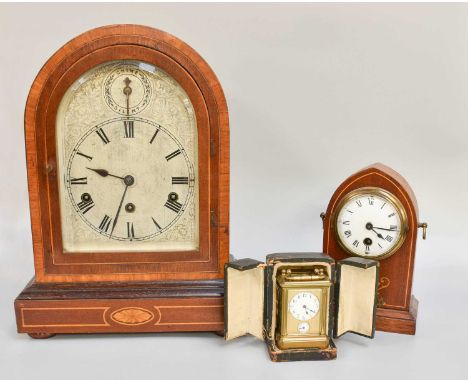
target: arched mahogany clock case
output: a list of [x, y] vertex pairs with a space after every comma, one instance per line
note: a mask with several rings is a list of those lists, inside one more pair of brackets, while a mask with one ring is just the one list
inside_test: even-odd
[[350, 256], [339, 244], [334, 231], [335, 215], [342, 199], [352, 191], [364, 187], [378, 187], [391, 193], [400, 201], [404, 208], [408, 219], [406, 237], [400, 248], [391, 256], [380, 260], [380, 278], [378, 288], [378, 304], [376, 324], [376, 330], [409, 334], [415, 334], [418, 302], [412, 294], [412, 286], [418, 226], [424, 228], [423, 238], [425, 235], [426, 223], [418, 224], [418, 208], [415, 196], [410, 186], [402, 176], [392, 169], [380, 163], [376, 163], [357, 172], [346, 179], [335, 191], [329, 203], [325, 214], [322, 214], [324, 230], [323, 245], [323, 251], [336, 260], [341, 260]]
[[[60, 333], [151, 332], [182, 331], [223, 331], [224, 262], [229, 258], [229, 133], [227, 105], [221, 86], [214, 73], [201, 56], [185, 43], [170, 34], [148, 27], [133, 25], [114, 25], [91, 30], [73, 39], [55, 53], [42, 68], [31, 87], [25, 111], [25, 136], [35, 271], [35, 276], [15, 301], [18, 331], [40, 339]], [[163, 253], [78, 253], [71, 256], [63, 253], [59, 203], [55, 121], [59, 103], [65, 92], [83, 73], [100, 64], [115, 60], [137, 60], [146, 62], [162, 69], [176, 80], [189, 96], [196, 115], [198, 141], [199, 204], [199, 249], [194, 251]]]

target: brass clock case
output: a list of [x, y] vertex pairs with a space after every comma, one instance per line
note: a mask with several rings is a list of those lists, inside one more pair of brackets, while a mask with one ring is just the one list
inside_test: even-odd
[[[376, 260], [381, 260], [389, 257], [396, 253], [405, 241], [408, 230], [408, 220], [405, 208], [398, 198], [388, 191], [378, 187], [362, 187], [349, 192], [339, 203], [334, 212], [334, 215], [332, 219], [333, 223], [333, 228], [336, 239], [338, 243], [343, 250], [351, 255]], [[338, 222], [337, 222], [339, 213], [346, 204], [350, 200], [356, 196], [363, 194], [369, 194], [378, 196], [394, 206], [400, 218], [401, 224], [401, 229], [396, 244], [388, 251], [379, 256], [369, 256], [363, 255], [348, 248], [346, 246], [342, 241], [338, 233]]]

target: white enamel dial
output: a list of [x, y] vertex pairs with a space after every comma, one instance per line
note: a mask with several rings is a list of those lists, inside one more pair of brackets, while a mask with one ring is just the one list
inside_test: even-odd
[[293, 296], [289, 303], [288, 309], [294, 318], [300, 321], [307, 321], [313, 318], [318, 312], [320, 308], [320, 303], [317, 297], [313, 293], [307, 292], [299, 292]]
[[310, 327], [308, 323], [306, 322], [300, 322], [302, 323], [298, 324], [298, 332], [301, 333], [306, 333], [308, 332]]
[[372, 258], [382, 258], [390, 255], [398, 249], [404, 239], [406, 231], [406, 218], [404, 210], [399, 201], [391, 194], [384, 190], [376, 188], [363, 188], [350, 193], [344, 200], [337, 212], [336, 225], [336, 233], [340, 244], [349, 253], [360, 256]]

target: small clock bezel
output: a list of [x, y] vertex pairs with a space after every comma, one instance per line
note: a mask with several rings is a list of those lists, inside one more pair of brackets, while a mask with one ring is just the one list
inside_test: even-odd
[[[408, 220], [406, 211], [401, 201], [390, 192], [380, 187], [362, 187], [351, 191], [342, 198], [336, 208], [332, 219], [333, 223], [333, 228], [335, 237], [340, 247], [347, 253], [351, 255], [369, 259], [380, 260], [390, 257], [400, 249], [406, 239], [408, 231]], [[396, 244], [388, 251], [379, 256], [367, 256], [351, 250], [344, 244], [338, 232], [338, 217], [342, 209], [350, 200], [358, 195], [362, 195], [365, 194], [377, 195], [393, 205], [397, 211], [401, 222], [401, 231]]]

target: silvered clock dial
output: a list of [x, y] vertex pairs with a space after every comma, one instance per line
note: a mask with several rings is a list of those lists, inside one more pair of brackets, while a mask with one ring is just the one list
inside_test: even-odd
[[161, 69], [140, 61], [114, 61], [99, 66], [87, 72], [69, 88], [61, 102], [57, 116], [57, 154], [60, 177], [59, 184], [64, 252], [169, 251], [193, 250], [198, 248], [198, 176], [196, 122], [193, 107], [188, 96], [179, 84]]

